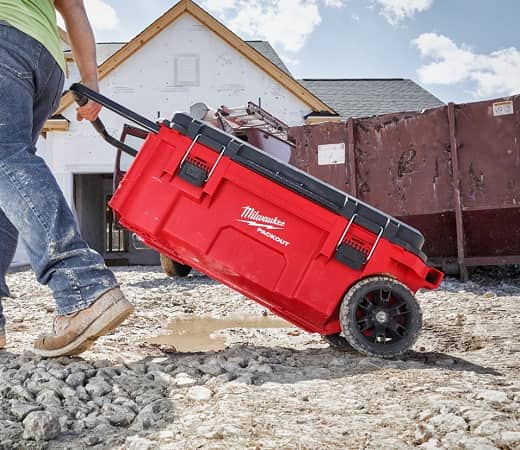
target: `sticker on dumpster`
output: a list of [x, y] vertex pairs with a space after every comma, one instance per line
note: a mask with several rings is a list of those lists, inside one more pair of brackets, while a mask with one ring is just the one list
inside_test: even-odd
[[245, 223], [251, 227], [255, 227], [257, 232], [270, 239], [284, 246], [288, 247], [289, 242], [278, 236], [270, 231], [269, 230], [285, 230], [285, 222], [276, 216], [269, 216], [261, 214], [261, 212], [250, 206], [244, 206], [242, 209], [241, 218], [236, 220], [240, 222]]
[[514, 114], [514, 109], [513, 102], [511, 101], [503, 101], [501, 102], [497, 102], [493, 103], [493, 114], [496, 118], [496, 116], [501, 116]]
[[337, 144], [332, 144], [318, 145], [318, 165], [326, 165], [345, 164], [345, 143], [339, 143]]

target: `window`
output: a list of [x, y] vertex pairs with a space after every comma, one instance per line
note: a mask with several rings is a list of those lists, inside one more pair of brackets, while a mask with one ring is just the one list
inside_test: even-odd
[[199, 55], [177, 55], [175, 58], [175, 66], [174, 70], [175, 84], [177, 86], [200, 86], [200, 70]]

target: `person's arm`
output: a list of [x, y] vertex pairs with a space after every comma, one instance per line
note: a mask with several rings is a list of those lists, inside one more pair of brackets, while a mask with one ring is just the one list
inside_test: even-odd
[[[55, 0], [55, 7], [63, 17], [71, 45], [73, 54], [81, 76], [81, 83], [97, 92], [99, 91], [96, 56], [96, 48], [95, 39], [84, 6], [83, 0]], [[95, 120], [98, 116], [101, 106], [90, 100], [87, 104], [77, 109], [77, 114], [78, 120], [86, 119], [90, 121]]]

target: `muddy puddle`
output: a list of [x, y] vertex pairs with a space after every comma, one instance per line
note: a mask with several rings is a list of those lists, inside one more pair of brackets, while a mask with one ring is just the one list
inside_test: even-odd
[[252, 329], [285, 328], [294, 327], [289, 323], [279, 318], [271, 317], [239, 316], [226, 318], [188, 317], [175, 320], [168, 325], [169, 333], [146, 340], [153, 344], [164, 345], [174, 347], [177, 352], [185, 352], [214, 351], [225, 349], [228, 344], [225, 337], [213, 335], [218, 331], [229, 329]]

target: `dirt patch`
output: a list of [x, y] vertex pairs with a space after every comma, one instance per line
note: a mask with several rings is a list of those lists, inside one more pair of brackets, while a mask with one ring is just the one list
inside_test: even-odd
[[519, 448], [520, 372], [520, 286], [515, 275], [460, 283], [450, 278], [436, 291], [417, 294], [424, 313], [424, 329], [414, 349], [398, 360], [383, 360], [331, 349], [318, 335], [305, 333], [293, 327], [279, 328], [235, 327], [214, 332], [226, 345], [220, 350], [178, 354], [172, 346], [154, 343], [157, 337], [168, 333], [168, 325], [182, 318], [230, 319], [238, 315], [260, 319], [273, 316], [263, 308], [229, 289], [195, 273], [184, 279], [167, 278], [158, 268], [116, 268], [123, 290], [137, 306], [136, 314], [113, 334], [100, 339], [94, 348], [80, 358], [40, 359], [27, 352], [36, 336], [51, 325], [54, 306], [48, 290], [38, 285], [30, 271], [13, 274], [7, 278], [14, 297], [5, 301], [9, 347], [0, 354], [0, 448], [69, 449], [86, 448], [147, 449], [238, 448], [243, 449], [448, 448]]

